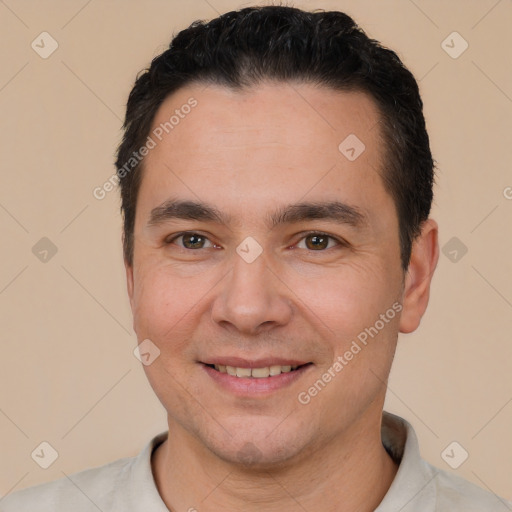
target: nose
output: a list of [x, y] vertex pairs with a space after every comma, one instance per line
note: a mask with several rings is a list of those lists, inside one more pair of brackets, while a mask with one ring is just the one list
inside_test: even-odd
[[221, 326], [248, 335], [258, 334], [288, 323], [293, 315], [292, 303], [290, 299], [291, 293], [286, 285], [267, 264], [264, 253], [251, 263], [244, 261], [238, 254], [234, 252], [232, 270], [219, 285], [221, 288], [212, 305], [212, 319]]

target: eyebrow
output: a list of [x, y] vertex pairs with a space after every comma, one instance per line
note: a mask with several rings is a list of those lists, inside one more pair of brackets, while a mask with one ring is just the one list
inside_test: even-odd
[[[326, 220], [355, 227], [362, 227], [368, 224], [368, 218], [359, 208], [337, 201], [315, 201], [313, 202], [303, 202], [291, 204], [281, 207], [267, 216], [266, 221], [267, 226], [272, 229], [280, 225], [316, 220]], [[228, 226], [232, 223], [233, 217], [220, 211], [215, 207], [206, 203], [187, 200], [171, 200], [165, 202], [151, 210], [147, 226], [151, 227], [160, 225], [170, 220], [177, 219], [213, 222]]]

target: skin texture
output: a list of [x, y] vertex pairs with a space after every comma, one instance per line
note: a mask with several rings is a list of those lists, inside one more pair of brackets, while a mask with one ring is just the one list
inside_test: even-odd
[[[160, 494], [170, 510], [228, 511], [243, 510], [372, 511], [381, 502], [398, 469], [381, 445], [380, 428], [387, 381], [399, 333], [415, 331], [428, 303], [430, 280], [438, 259], [437, 224], [428, 219], [414, 245], [408, 273], [401, 269], [396, 208], [378, 173], [384, 158], [378, 111], [372, 100], [363, 93], [334, 91], [313, 85], [264, 83], [241, 92], [203, 84], [188, 86], [169, 97], [159, 109], [153, 127], [165, 121], [192, 96], [198, 105], [147, 154], [137, 207], [133, 267], [126, 265], [127, 284], [138, 341], [149, 339], [160, 349], [160, 357], [144, 368], [151, 385], [168, 413], [169, 439], [153, 453], [153, 471]], [[313, 363], [288, 386], [263, 395], [236, 395], [219, 386], [200, 363], [215, 357], [241, 357], [252, 360], [272, 356]], [[301, 201], [337, 200], [357, 208], [366, 220], [357, 227], [320, 218], [269, 228], [265, 219], [278, 208]], [[170, 198], [206, 202], [232, 217], [230, 224], [174, 219], [160, 225], [147, 226], [151, 210]], [[396, 302], [404, 308], [305, 406], [296, 397], [307, 390], [348, 350], [358, 334], [374, 324]], [[350, 134], [355, 134], [367, 147], [355, 161], [349, 161], [337, 147]], [[235, 249], [250, 235], [264, 250], [251, 264], [242, 259]], [[187, 230], [207, 238], [199, 250], [176, 235]], [[325, 233], [333, 237], [328, 246], [314, 247], [309, 231]]]

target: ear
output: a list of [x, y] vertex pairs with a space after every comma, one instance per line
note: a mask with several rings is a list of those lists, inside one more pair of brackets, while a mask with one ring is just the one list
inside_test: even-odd
[[[134, 286], [133, 265], [129, 264], [127, 260], [123, 257], [124, 263], [126, 276], [127, 290], [130, 302], [132, 313], [134, 312], [134, 301], [133, 303], [134, 295]], [[124, 239], [125, 237], [123, 232], [122, 237], [122, 247], [124, 247]]]
[[405, 333], [413, 332], [420, 324], [421, 319], [427, 307], [429, 299], [431, 280], [437, 264], [439, 256], [438, 233], [438, 224], [432, 219], [428, 219], [422, 225], [421, 233], [413, 242], [410, 261], [405, 277], [404, 287], [402, 300], [403, 308], [400, 320], [400, 332]]

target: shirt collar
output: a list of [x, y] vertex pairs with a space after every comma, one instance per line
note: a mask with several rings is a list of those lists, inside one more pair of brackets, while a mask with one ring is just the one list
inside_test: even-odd
[[162, 432], [156, 436], [149, 442], [135, 459], [135, 464], [130, 468], [131, 473], [130, 478], [131, 485], [128, 491], [130, 495], [130, 502], [137, 504], [136, 510], [150, 510], [153, 512], [169, 512], [158, 491], [152, 471], [151, 462], [151, 455], [156, 448], [167, 439], [168, 432]]
[[387, 493], [375, 512], [406, 512], [416, 510], [435, 510], [436, 492], [434, 482], [437, 472], [434, 468], [425, 462], [420, 456], [418, 440], [413, 428], [407, 421], [400, 417], [384, 411], [383, 415], [381, 432], [383, 445], [391, 456], [399, 465], [396, 475]]
[[[435, 510], [436, 492], [433, 481], [437, 474], [434, 468], [426, 463], [420, 456], [418, 440], [413, 428], [407, 421], [400, 417], [384, 411], [381, 430], [382, 443], [390, 455], [399, 466], [397, 473], [387, 493], [375, 512], [406, 512], [416, 510]], [[158, 492], [151, 469], [151, 455], [156, 448], [167, 439], [168, 432], [163, 432], [154, 437], [145, 447], [136, 460], [132, 470], [132, 485], [130, 491], [133, 497], [133, 501], [140, 504], [141, 509], [150, 510], [157, 512], [169, 512]]]

